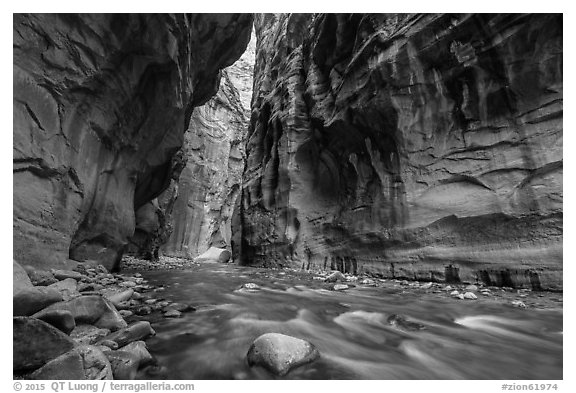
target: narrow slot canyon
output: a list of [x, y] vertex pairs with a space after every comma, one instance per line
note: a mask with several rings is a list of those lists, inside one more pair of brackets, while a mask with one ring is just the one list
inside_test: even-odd
[[216, 380], [307, 379], [340, 380], [500, 379], [563, 380], [563, 14], [13, 14], [13, 379], [62, 380]]

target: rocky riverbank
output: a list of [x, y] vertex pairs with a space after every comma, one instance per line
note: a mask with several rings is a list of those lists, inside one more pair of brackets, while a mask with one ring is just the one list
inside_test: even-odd
[[[139, 369], [158, 366], [153, 356], [148, 352], [145, 339], [156, 334], [150, 323], [144, 317], [153, 314], [169, 318], [178, 318], [185, 312], [195, 311], [193, 307], [187, 304], [168, 302], [161, 297], [163, 287], [150, 285], [139, 273], [129, 274], [110, 274], [103, 266], [78, 263], [72, 270], [57, 270], [43, 271], [27, 266], [23, 267], [14, 261], [13, 266], [14, 277], [13, 306], [13, 370], [15, 378], [42, 379], [134, 379]], [[170, 269], [173, 265], [171, 261], [166, 261], [161, 268]]]

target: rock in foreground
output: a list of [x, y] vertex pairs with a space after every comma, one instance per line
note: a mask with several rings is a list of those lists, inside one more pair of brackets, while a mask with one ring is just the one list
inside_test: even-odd
[[247, 354], [248, 364], [252, 366], [256, 365], [264, 367], [274, 374], [281, 376], [285, 375], [292, 369], [299, 366], [316, 360], [320, 355], [314, 345], [304, 340], [289, 336], [277, 333], [267, 333], [257, 338], [251, 346]]
[[13, 370], [16, 371], [36, 369], [51, 360], [73, 348], [76, 344], [72, 339], [62, 332], [49, 324], [36, 318], [24, 317], [13, 317]]
[[113, 379], [111, 365], [107, 358], [101, 350], [93, 346], [80, 346], [52, 360], [31, 375], [31, 379], [42, 380], [109, 380]]

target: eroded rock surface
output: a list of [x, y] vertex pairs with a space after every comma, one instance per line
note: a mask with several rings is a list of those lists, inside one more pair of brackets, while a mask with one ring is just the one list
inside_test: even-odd
[[13, 167], [14, 205], [13, 223], [14, 255], [19, 262], [36, 266], [61, 266], [68, 257], [79, 261], [95, 260], [110, 268], [116, 267], [122, 252], [135, 227], [135, 211], [157, 197], [169, 186], [172, 175], [172, 157], [181, 147], [193, 108], [204, 104], [217, 92], [221, 69], [231, 65], [243, 52], [250, 38], [252, 16], [248, 14], [14, 14], [14, 100]]
[[240, 232], [234, 254], [247, 264], [330, 268], [348, 272], [370, 272], [381, 276], [436, 281], [476, 281], [505, 286], [560, 287], [562, 283], [562, 176], [563, 60], [562, 15], [486, 14], [464, 15], [268, 14], [255, 17], [257, 42], [252, 115], [247, 144], [247, 163], [236, 222]]

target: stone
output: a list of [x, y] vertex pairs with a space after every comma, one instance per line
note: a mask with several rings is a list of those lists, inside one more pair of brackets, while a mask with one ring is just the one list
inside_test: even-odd
[[79, 324], [69, 335], [78, 343], [87, 345], [90, 344], [94, 344], [111, 333], [110, 329], [99, 328], [95, 326], [91, 325], [83, 324]]
[[152, 308], [149, 306], [141, 306], [134, 309], [133, 312], [137, 315], [143, 316], [144, 315], [148, 315], [152, 313]]
[[336, 284], [333, 286], [333, 290], [337, 291], [344, 290], [348, 289], [349, 287], [348, 285], [344, 284]]
[[131, 299], [135, 293], [134, 290], [130, 288], [122, 291], [117, 291], [113, 290], [109, 291], [104, 291], [103, 296], [107, 298], [110, 302], [116, 306], [120, 303]]
[[230, 259], [231, 255], [230, 251], [220, 248], [214, 247], [210, 247], [209, 249], [194, 259], [195, 262], [215, 262], [226, 263]]
[[450, 296], [458, 296], [460, 294], [458, 290], [452, 290], [454, 291], [450, 292]]
[[519, 300], [513, 300], [511, 303], [513, 306], [521, 308], [527, 308], [527, 305], [523, 302]]
[[34, 286], [47, 286], [58, 282], [58, 281], [51, 272], [42, 270], [38, 270], [31, 266], [24, 266], [24, 270], [25, 269], [31, 281]]
[[60, 280], [73, 279], [77, 281], [81, 281], [82, 279], [86, 278], [86, 276], [76, 271], [70, 270], [69, 270], [52, 269], [51, 273], [53, 274], [56, 279]]
[[148, 305], [152, 305], [156, 303], [157, 303], [157, 299], [148, 299], [143, 302]]
[[465, 298], [464, 294], [459, 294], [455, 296], [457, 297], [457, 298], [461, 300], [464, 300]]
[[102, 351], [98, 347], [85, 345], [77, 347], [66, 353], [50, 361], [30, 375], [30, 379], [41, 380], [109, 380], [113, 379], [112, 369], [110, 363]]
[[31, 286], [17, 292], [13, 297], [13, 316], [29, 316], [57, 302], [61, 302], [63, 298], [61, 292], [49, 287], [35, 287]]
[[[19, 262], [37, 267], [63, 268], [67, 258], [86, 263], [103, 265], [110, 270], [118, 269], [121, 257], [136, 229], [135, 212], [162, 193], [178, 175], [175, 156], [182, 146], [189, 119], [194, 108], [201, 106], [217, 93], [222, 70], [239, 58], [249, 42], [253, 18], [250, 13], [238, 14], [17, 14], [13, 21], [14, 36], [13, 181], [13, 253], [22, 258]], [[53, 43], [47, 53], [46, 42]]]
[[74, 318], [71, 312], [64, 310], [42, 310], [32, 315], [32, 317], [43, 321], [53, 326], [58, 329], [64, 333], [69, 335], [74, 329], [76, 325]]
[[134, 380], [136, 377], [139, 365], [139, 359], [134, 355], [132, 353], [121, 350], [106, 351], [105, 354], [111, 365], [113, 376], [115, 380]]
[[341, 272], [337, 271], [335, 271], [325, 278], [325, 282], [332, 282], [345, 281], [345, 277]]
[[388, 324], [397, 328], [401, 330], [408, 331], [417, 331], [425, 329], [424, 325], [419, 323], [407, 320], [405, 316], [395, 314], [391, 314], [387, 319]]
[[55, 303], [48, 307], [49, 310], [66, 310], [71, 312], [77, 324], [90, 324], [102, 328], [106, 328], [114, 331], [126, 327], [126, 323], [112, 303], [100, 296], [80, 296], [69, 301], [63, 302]]
[[320, 355], [317, 349], [311, 343], [301, 339], [277, 333], [266, 333], [255, 340], [250, 347], [247, 354], [247, 358], [249, 366], [262, 366], [274, 374], [280, 376], [284, 376], [292, 369], [313, 361], [317, 359]]
[[256, 290], [260, 289], [260, 286], [254, 283], [246, 283], [242, 285], [242, 287], [243, 289]]
[[132, 324], [125, 328], [115, 332], [105, 337], [105, 340], [109, 340], [114, 341], [118, 344], [120, 348], [134, 341], [140, 340], [152, 335], [155, 335], [155, 332], [152, 328], [149, 322], [145, 321], [139, 321]]
[[48, 287], [56, 290], [60, 292], [64, 301], [68, 301], [75, 297], [80, 296], [78, 289], [78, 284], [76, 280], [72, 278], [68, 278], [55, 283], [48, 286]]
[[361, 282], [361, 284], [371, 286], [376, 286], [376, 282], [375, 284], [374, 280], [370, 279], [363, 279]]
[[125, 310], [119, 310], [120, 315], [124, 318], [127, 318], [133, 315], [134, 313], [132, 311], [123, 309]]
[[25, 289], [32, 287], [33, 285], [28, 275], [22, 266], [13, 259], [13, 295], [15, 295], [19, 292]]
[[429, 289], [434, 285], [430, 282], [425, 284], [424, 284], [419, 287], [422, 289]]
[[477, 297], [474, 293], [470, 292], [467, 292], [463, 294], [464, 299], [472, 300], [476, 300], [477, 298]]
[[164, 312], [164, 317], [169, 318], [177, 318], [181, 317], [182, 313], [176, 310], [172, 309], [170, 310], [166, 310], [168, 311]]
[[36, 318], [26, 317], [13, 317], [13, 371], [19, 371], [32, 370], [38, 368], [51, 360], [73, 348], [76, 344], [73, 340], [61, 331], [49, 324]]
[[472, 292], [474, 291], [478, 291], [478, 286], [474, 285], [469, 285], [465, 287], [465, 290], [468, 291]]
[[236, 214], [238, 259], [244, 265], [301, 267], [304, 257], [309, 268], [327, 267], [348, 272], [358, 269], [384, 278], [407, 277], [420, 281], [433, 277], [473, 283], [478, 276], [498, 285], [531, 287], [532, 283], [549, 288], [562, 285], [563, 229], [563, 19], [561, 14], [298, 14], [257, 14], [254, 23], [257, 40], [250, 132], [246, 142], [246, 165]]
[[136, 287], [138, 285], [133, 281], [125, 281], [118, 284], [121, 285], [119, 286], [130, 288]]
[[108, 340], [104, 340], [99, 342], [99, 345], [102, 346], [108, 347], [109, 349], [114, 350], [118, 349], [118, 344], [114, 341]]
[[122, 347], [122, 351], [128, 352], [134, 355], [138, 359], [140, 367], [142, 367], [154, 363], [154, 359], [148, 350], [146, 343], [143, 341], [134, 341]]

